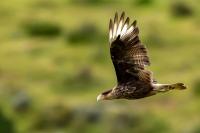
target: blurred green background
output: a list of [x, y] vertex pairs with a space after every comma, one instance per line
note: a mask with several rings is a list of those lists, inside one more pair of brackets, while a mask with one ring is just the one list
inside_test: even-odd
[[[6, 0], [0, 1], [0, 133], [114, 133], [130, 133], [134, 132], [141, 133], [200, 133], [200, 33], [200, 0], [182, 0], [178, 1], [172, 0], [126, 0], [122, 1], [118, 0]], [[137, 19], [140, 30], [140, 37], [143, 43], [147, 46], [152, 65], [148, 68], [154, 72], [154, 77], [161, 83], [169, 83], [182, 82], [186, 84], [189, 89], [182, 91], [172, 91], [143, 99], [130, 101], [126, 100], [120, 100], [96, 102], [96, 98], [98, 94], [105, 90], [113, 87], [116, 83], [116, 77], [109, 53], [108, 36], [108, 23], [110, 18], [113, 18], [116, 11], [120, 14], [123, 10], [132, 20]]]

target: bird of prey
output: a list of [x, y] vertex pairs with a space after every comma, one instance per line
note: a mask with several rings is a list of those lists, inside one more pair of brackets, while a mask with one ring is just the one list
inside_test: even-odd
[[174, 90], [175, 89], [180, 90], [187, 89], [183, 83], [167, 84], [160, 84], [156, 82], [152, 76], [152, 72], [146, 69], [145, 66], [149, 66], [150, 64], [149, 58], [147, 54], [147, 50], [145, 46], [141, 42], [139, 38], [139, 30], [136, 24], [136, 19], [132, 24], [128, 25], [130, 20], [129, 17], [125, 18], [125, 14], [123, 11], [120, 17], [116, 12], [114, 20], [110, 19], [109, 28], [109, 35], [110, 51], [111, 57], [115, 70], [117, 78], [117, 85], [113, 88], [106, 91], [97, 96], [97, 101], [101, 100], [124, 99], [138, 99], [154, 95], [160, 92], [166, 92], [170, 90]]

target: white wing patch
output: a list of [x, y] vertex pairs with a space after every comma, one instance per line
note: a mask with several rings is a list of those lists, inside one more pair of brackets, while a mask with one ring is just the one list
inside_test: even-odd
[[121, 40], [122, 38], [122, 40], [126, 38], [126, 35], [128, 35], [132, 32], [133, 32], [136, 27], [135, 28], [136, 22], [135, 20], [129, 27], [129, 17], [126, 18], [126, 20], [124, 19], [125, 15], [124, 11], [121, 15], [120, 19], [118, 21], [118, 16], [117, 12], [115, 15], [114, 22], [110, 19], [109, 30], [109, 39], [110, 45], [119, 35]]

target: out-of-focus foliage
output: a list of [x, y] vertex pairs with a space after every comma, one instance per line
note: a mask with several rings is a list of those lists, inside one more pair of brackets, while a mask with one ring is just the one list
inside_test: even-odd
[[174, 2], [171, 6], [172, 14], [175, 16], [180, 17], [189, 16], [193, 15], [194, 11], [193, 11], [192, 7], [189, 7], [191, 6], [187, 4], [189, 3], [179, 2]]
[[69, 1], [73, 4], [78, 4], [87, 5], [96, 6], [100, 5], [111, 4], [117, 1], [112, 0], [106, 1], [108, 0], [71, 0]]
[[[200, 64], [199, 60], [200, 56], [200, 37], [200, 19], [199, 0], [190, 1], [186, 0], [181, 1], [177, 0], [162, 1], [156, 0], [126, 0], [122, 1], [90, 0], [9, 0], [5, 1], [1, 1], [0, 8], [0, 100], [0, 132], [5, 133], [25, 133], [46, 132], [55, 133], [59, 132], [80, 133], [133, 133], [131, 132], [160, 133], [199, 132], [200, 118], [199, 112], [200, 108], [200, 80]], [[160, 83], [170, 83], [181, 82], [185, 83], [188, 89], [184, 91], [175, 91], [163, 94], [159, 94], [154, 96], [139, 100], [119, 100], [100, 102], [96, 103], [96, 96], [101, 92], [107, 89], [113, 88], [116, 83], [116, 77], [109, 53], [108, 30], [109, 19], [114, 16], [116, 10], [119, 14], [124, 10], [133, 22], [135, 18], [140, 31], [140, 36], [141, 42], [147, 46], [152, 66], [147, 67], [154, 72], [154, 77]]]
[[15, 132], [14, 127], [14, 122], [13, 124], [12, 120], [9, 119], [5, 116], [4, 115], [2, 111], [0, 109], [0, 132], [4, 133], [5, 132], [10, 133], [14, 133]]
[[194, 94], [198, 96], [199, 98], [200, 94], [200, 80], [196, 80], [194, 83]]
[[155, 1], [153, 0], [134, 0], [134, 4], [136, 4], [138, 6], [145, 6], [150, 5]]
[[50, 37], [54, 37], [60, 35], [61, 31], [61, 27], [60, 27], [57, 25], [53, 23], [49, 22], [40, 21], [36, 20], [37, 21], [32, 20], [31, 22], [27, 22], [24, 24], [23, 25], [24, 30], [26, 33], [27, 34], [30, 36], [39, 36]]
[[[71, 45], [75, 45], [78, 43], [82, 45], [85, 44], [91, 44], [91, 42], [96, 43], [94, 42], [98, 42], [104, 39], [105, 39], [105, 38], [96, 27], [94, 24], [86, 23], [87, 24], [83, 24], [79, 29], [74, 29], [74, 31], [73, 31], [69, 33], [68, 33], [66, 37], [67, 41], [69, 41]], [[74, 44], [75, 42], [76, 44]]]

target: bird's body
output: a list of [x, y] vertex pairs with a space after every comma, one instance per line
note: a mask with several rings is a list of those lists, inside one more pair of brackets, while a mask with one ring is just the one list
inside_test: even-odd
[[101, 100], [122, 99], [137, 99], [146, 97], [151, 96], [159, 92], [165, 92], [169, 90], [176, 89], [183, 89], [187, 88], [182, 83], [170, 84], [158, 84], [154, 79], [153, 81], [152, 72], [145, 69], [145, 66], [151, 65], [150, 64], [149, 58], [147, 54], [147, 50], [144, 46], [139, 39], [139, 30], [136, 24], [136, 20], [129, 26], [129, 20], [128, 16], [125, 21], [125, 13], [123, 12], [118, 20], [118, 13], [115, 14], [114, 22], [110, 19], [109, 30], [110, 52], [112, 61], [116, 72], [117, 80], [117, 86], [100, 94], [97, 98], [97, 100]]

